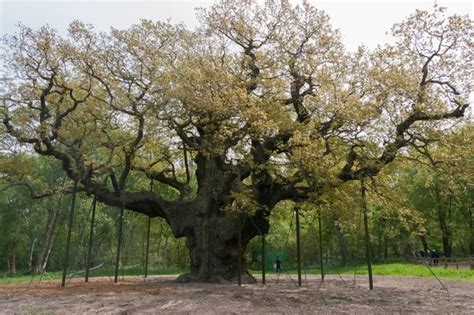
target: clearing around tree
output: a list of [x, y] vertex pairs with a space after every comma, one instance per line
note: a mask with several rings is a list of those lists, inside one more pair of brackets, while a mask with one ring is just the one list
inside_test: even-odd
[[29, 288], [27, 284], [4, 285], [0, 286], [0, 304], [4, 313], [65, 313], [119, 313], [123, 314], [136, 313], [223, 313], [228, 314], [311, 313], [321, 312], [334, 314], [373, 313], [441, 313], [472, 314], [474, 310], [474, 282], [445, 280], [448, 292], [434, 279], [424, 278], [377, 276], [375, 280], [375, 290], [368, 291], [366, 276], [358, 276], [354, 285], [352, 276], [343, 275], [344, 282], [337, 276], [328, 276], [322, 285], [319, 277], [311, 275], [307, 277], [306, 285], [298, 288], [287, 275], [282, 276], [277, 286], [275, 277], [267, 278], [267, 285], [255, 284], [239, 286], [232, 284], [215, 284], [197, 283], [179, 284], [174, 281], [176, 276], [153, 276], [144, 281], [142, 277], [127, 277], [116, 285], [108, 277], [94, 278], [88, 284], [78, 279], [71, 280], [65, 288], [60, 288], [60, 281], [49, 281], [32, 284]]

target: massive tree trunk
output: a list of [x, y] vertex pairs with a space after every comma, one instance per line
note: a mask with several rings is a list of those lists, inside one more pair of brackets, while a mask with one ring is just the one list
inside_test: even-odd
[[[168, 220], [175, 236], [186, 236], [186, 245], [189, 251], [190, 261], [190, 273], [181, 276], [178, 280], [185, 282], [189, 281], [208, 282], [228, 282], [237, 280], [239, 273], [239, 262], [242, 262], [242, 282], [254, 282], [253, 277], [246, 271], [245, 254], [249, 241], [255, 236], [260, 234], [257, 228], [265, 232], [268, 232], [268, 223], [261, 211], [251, 217], [245, 213], [246, 208], [238, 209], [228, 207], [232, 201], [231, 191], [239, 174], [227, 165], [223, 165], [218, 158], [208, 159], [199, 155], [196, 159], [197, 169], [196, 174], [199, 186], [196, 198], [188, 206], [188, 215], [175, 219]], [[238, 242], [239, 232], [241, 237], [241, 248], [239, 251]]]
[[[186, 234], [186, 245], [189, 251], [190, 263], [190, 273], [180, 276], [178, 281], [185, 282], [193, 281], [200, 282], [216, 282], [220, 283], [236, 281], [239, 273], [239, 260], [242, 264], [242, 275], [243, 282], [254, 282], [253, 277], [246, 271], [245, 258], [245, 254], [249, 240], [256, 235], [255, 229], [251, 220], [256, 220], [256, 216], [252, 219], [244, 214], [240, 216], [235, 213], [229, 213], [221, 210], [219, 214], [209, 214], [209, 216], [197, 216], [192, 218], [193, 224]], [[239, 252], [238, 241], [239, 231], [241, 234], [241, 249]], [[240, 232], [238, 219], [242, 220], [242, 229]]]
[[186, 246], [188, 247], [191, 260], [190, 265], [190, 273], [181, 277], [180, 281], [190, 281], [219, 282], [234, 281], [237, 279], [239, 270], [239, 260], [243, 264], [242, 272], [243, 281], [252, 282], [251, 276], [245, 272], [245, 259], [244, 255], [251, 235], [247, 232], [242, 231], [242, 244], [240, 252], [238, 246], [238, 225], [239, 216], [235, 214], [227, 214], [222, 216], [217, 216], [196, 218], [193, 232], [186, 237]]

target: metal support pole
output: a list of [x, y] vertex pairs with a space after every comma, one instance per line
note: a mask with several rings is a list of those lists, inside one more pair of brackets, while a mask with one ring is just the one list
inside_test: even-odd
[[264, 286], [266, 281], [265, 277], [266, 273], [265, 275], [265, 235], [263, 232], [261, 236], [262, 256], [262, 283]]
[[319, 237], [320, 261], [320, 266], [321, 278], [323, 282], [324, 280], [324, 272], [323, 255], [322, 236], [322, 216], [320, 210], [318, 213], [319, 233]]
[[116, 263], [115, 270], [114, 283], [117, 283], [118, 279], [119, 268], [120, 262], [120, 258], [122, 242], [123, 232], [123, 222], [124, 210], [124, 206], [122, 202], [121, 209], [119, 220], [119, 228], [118, 243], [117, 248]]
[[93, 236], [95, 219], [96, 205], [97, 200], [95, 194], [93, 198], [92, 211], [92, 215], [91, 220], [90, 231], [88, 249], [87, 259], [86, 263], [85, 282], [88, 282], [89, 276], [89, 272], [91, 265], [91, 255]]
[[68, 227], [68, 230], [66, 246], [66, 251], [64, 261], [64, 265], [62, 279], [61, 287], [65, 287], [67, 271], [69, 263], [69, 258], [70, 244], [71, 236], [73, 221], [75, 206], [75, 201], [77, 190], [77, 181], [74, 181], [74, 185], [73, 188], [71, 205], [70, 212]]
[[[151, 218], [152, 217], [148, 216], [147, 229], [147, 239], [146, 244], [145, 263], [145, 273], [144, 277], [147, 278], [148, 274], [148, 270], [149, 252], [150, 234], [150, 230]], [[153, 183], [154, 185], [153, 178], [150, 183], [150, 192], [153, 192]]]
[[363, 213], [364, 223], [365, 235], [366, 255], [367, 263], [369, 279], [369, 289], [373, 291], [373, 280], [372, 269], [371, 252], [370, 237], [368, 223], [367, 209], [366, 198], [366, 192], [364, 179], [361, 179], [361, 191], [362, 203]]
[[300, 231], [299, 212], [299, 208], [295, 207], [296, 217], [296, 229], [297, 249], [297, 259], [298, 279], [298, 286], [301, 286], [302, 284], [301, 265], [301, 250], [300, 235]]
[[242, 246], [241, 242], [241, 238], [242, 222], [241, 214], [239, 212], [238, 219], [238, 285], [241, 286], [242, 282], [241, 276], [242, 272], [242, 250], [241, 246]]
[[148, 266], [149, 252], [150, 234], [150, 227], [151, 219], [152, 218], [148, 217], [147, 232], [147, 241], [146, 246], [145, 263], [145, 273], [144, 277], [146, 278], [148, 274]]

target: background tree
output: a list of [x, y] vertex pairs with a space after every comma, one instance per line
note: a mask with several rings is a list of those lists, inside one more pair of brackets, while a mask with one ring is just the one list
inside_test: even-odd
[[472, 257], [472, 251], [467, 249], [472, 247], [472, 207], [473, 188], [472, 147], [472, 127], [456, 129], [452, 135], [440, 138], [437, 142], [437, 148], [429, 153], [421, 150], [414, 157], [417, 161], [421, 155], [428, 157], [428, 162], [421, 167], [407, 167], [405, 177], [403, 181], [406, 193], [414, 208], [421, 212], [430, 223], [427, 227], [426, 233], [434, 248], [441, 251], [446, 257], [451, 257], [453, 253], [453, 246], [457, 247], [460, 252], [469, 253]]

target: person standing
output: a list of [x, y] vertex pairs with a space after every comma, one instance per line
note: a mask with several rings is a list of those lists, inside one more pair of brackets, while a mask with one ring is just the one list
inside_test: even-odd
[[276, 259], [277, 260], [275, 260], [273, 265], [274, 265], [275, 272], [277, 273], [281, 273], [281, 265], [282, 263], [280, 259], [279, 258], [278, 256]]

